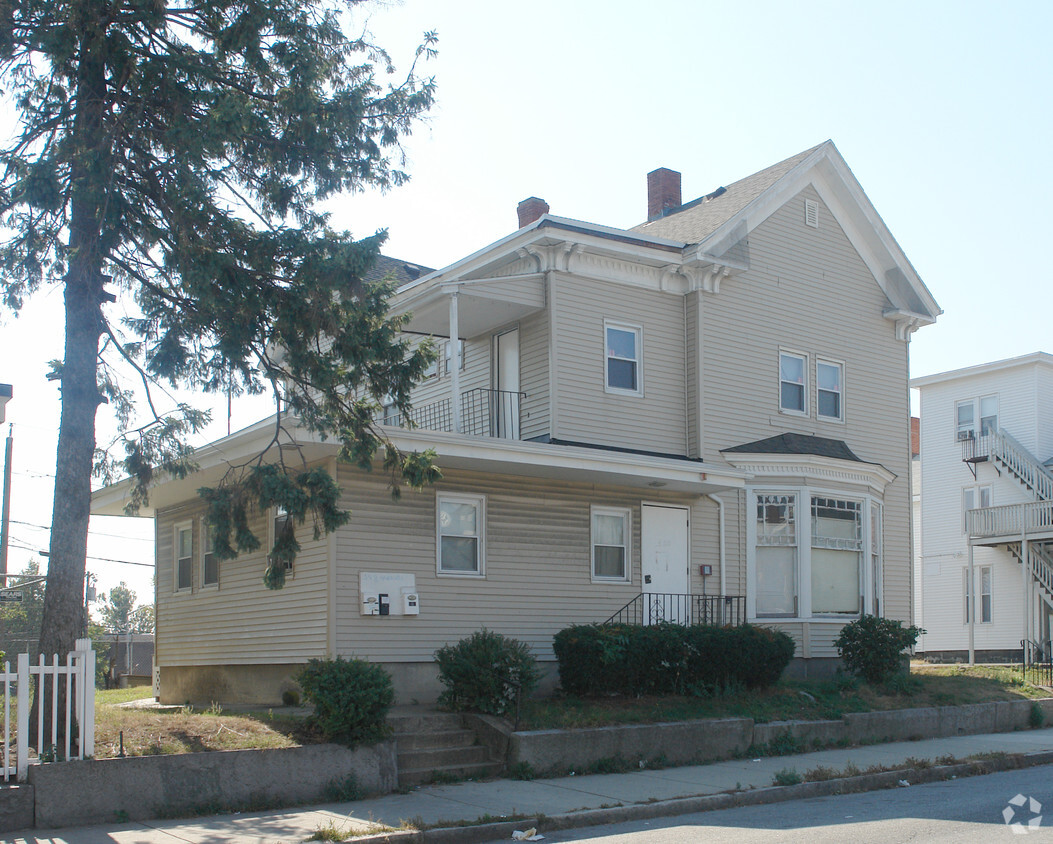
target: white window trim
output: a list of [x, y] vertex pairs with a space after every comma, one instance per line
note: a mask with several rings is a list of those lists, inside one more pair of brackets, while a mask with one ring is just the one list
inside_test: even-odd
[[[207, 551], [207, 540], [209, 529], [206, 519], [203, 516], [200, 520], [201, 541], [200, 539], [200, 557], [201, 561], [200, 572], [200, 589], [205, 590], [218, 590], [219, 586], [219, 566], [217, 560], [217, 580], [213, 583], [205, 583], [205, 559]], [[213, 557], [214, 555], [214, 542], [213, 544]]]
[[[643, 397], [644, 393], [643, 377], [644, 359], [643, 351], [644, 345], [643, 326], [603, 319], [603, 356], [602, 360], [604, 389], [606, 393], [627, 396]], [[633, 390], [610, 386], [608, 379], [608, 369], [607, 365], [608, 353], [607, 332], [609, 328], [634, 333], [636, 337], [636, 377], [637, 389]], [[629, 360], [626, 358], [617, 358], [621, 360]]]
[[[961, 503], [961, 530], [963, 534], [967, 534], [967, 518], [966, 514], [968, 509], [981, 509], [982, 491], [987, 489], [989, 500], [989, 507], [994, 506], [993, 495], [993, 484], [977, 484], [962, 487], [961, 495], [960, 499]], [[973, 508], [966, 508], [966, 496], [970, 491], [973, 495]]]
[[994, 398], [996, 404], [996, 411], [994, 415], [995, 421], [994, 432], [997, 433], [1000, 423], [1001, 405], [998, 393], [990, 393], [976, 397], [974, 416], [977, 436], [990, 436], [983, 433], [983, 423], [982, 404], [984, 399]]
[[[270, 551], [273, 547], [276, 539], [275, 528], [275, 520], [280, 515], [288, 515], [284, 508], [277, 506], [270, 508], [268, 537], [269, 541], [267, 550], [268, 564], [270, 560]], [[286, 578], [291, 577], [295, 571], [295, 561], [285, 565], [285, 574]], [[293, 528], [294, 534], [296, 529], [295, 522]]]
[[[815, 367], [816, 405], [816, 418], [820, 421], [838, 424], [845, 424], [846, 416], [846, 365], [844, 361], [827, 358], [817, 358]], [[822, 414], [820, 410], [819, 394], [820, 390], [819, 381], [819, 368], [820, 364], [837, 367], [840, 372], [839, 384], [840, 382], [839, 403], [840, 416], [835, 417]]]
[[[777, 378], [777, 404], [779, 413], [789, 415], [806, 418], [810, 416], [810, 396], [808, 379], [809, 371], [809, 354], [790, 349], [780, 347], [778, 351], [776, 374]], [[781, 376], [781, 359], [784, 355], [799, 358], [803, 364], [802, 369], [804, 380], [802, 394], [804, 408], [799, 410], [782, 407], [782, 386], [783, 380]]]
[[[173, 593], [191, 593], [193, 589], [194, 555], [193, 528], [193, 520], [176, 523], [173, 528]], [[185, 530], [189, 530], [191, 535], [190, 546], [191, 550], [190, 563], [190, 586], [179, 587], [179, 569], [180, 533]]]
[[[883, 499], [872, 494], [847, 492], [843, 489], [829, 489], [822, 486], [793, 486], [765, 485], [746, 487], [747, 502], [746, 537], [747, 563], [747, 620], [753, 623], [767, 623], [791, 621], [844, 624], [859, 617], [859, 613], [813, 614], [811, 606], [811, 552], [812, 548], [811, 501], [813, 497], [842, 499], [860, 502], [862, 522], [861, 583], [863, 608], [873, 606], [875, 585], [870, 547], [870, 508], [874, 505], [883, 505]], [[755, 514], [758, 495], [782, 495], [793, 494], [797, 496], [797, 616], [758, 616], [756, 606], [756, 521]], [[883, 567], [884, 546], [879, 543], [881, 557], [878, 562], [879, 567]], [[802, 526], [802, 507], [806, 520]]]
[[[589, 539], [590, 563], [590, 575], [592, 583], [632, 583], [632, 572], [633, 568], [632, 553], [632, 509], [597, 505], [591, 505], [590, 510], [590, 535]], [[593, 517], [596, 515], [620, 516], [624, 521], [625, 574], [621, 577], [597, 576], [595, 568], [595, 545], [593, 533]]]
[[[485, 553], [486, 497], [482, 495], [471, 495], [459, 493], [438, 492], [436, 496], [435, 511], [436, 574], [440, 577], [470, 578], [485, 579]], [[464, 504], [473, 504], [477, 509], [478, 572], [443, 570], [441, 555], [442, 538], [440, 519], [440, 510], [442, 501], [449, 501]]]
[[968, 626], [970, 618], [971, 609], [972, 589], [969, 578], [969, 570], [968, 566], [962, 566], [962, 583], [963, 587], [962, 604], [963, 618], [962, 622], [963, 626]]
[[[977, 414], [978, 410], [977, 403], [975, 398], [958, 400], [953, 403], [952, 414], [953, 412], [952, 426], [955, 442], [960, 442], [976, 438], [978, 435], [978, 424]], [[973, 408], [973, 418], [971, 436], [961, 436], [958, 408], [967, 404]]]
[[[993, 608], [994, 604], [993, 587], [993, 579], [994, 569], [993, 565], [988, 564], [975, 567], [977, 579], [977, 623], [988, 625], [993, 624]], [[983, 617], [983, 573], [985, 569], [989, 571], [989, 580], [990, 584], [989, 601], [990, 617], [985, 621]]]

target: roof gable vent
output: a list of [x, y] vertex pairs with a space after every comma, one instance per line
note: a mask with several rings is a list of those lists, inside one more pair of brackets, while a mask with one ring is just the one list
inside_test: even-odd
[[812, 200], [806, 199], [805, 202], [805, 221], [806, 225], [815, 228], [819, 228], [819, 222], [818, 203]]

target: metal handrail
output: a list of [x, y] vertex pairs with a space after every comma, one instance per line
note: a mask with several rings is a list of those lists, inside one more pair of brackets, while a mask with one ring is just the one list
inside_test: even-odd
[[604, 624], [617, 624], [646, 625], [668, 622], [686, 625], [704, 624], [722, 626], [737, 626], [745, 623], [745, 597], [733, 595], [696, 595], [677, 593], [641, 593], [609, 617]]
[[[461, 393], [461, 433], [471, 436], [488, 437], [519, 440], [521, 435], [522, 404], [526, 394], [522, 392], [497, 390], [486, 388], [474, 388]], [[453, 433], [453, 417], [450, 398], [445, 398], [433, 403], [413, 408], [407, 416], [392, 408], [385, 409], [378, 421], [394, 427], [410, 427], [449, 433]]]

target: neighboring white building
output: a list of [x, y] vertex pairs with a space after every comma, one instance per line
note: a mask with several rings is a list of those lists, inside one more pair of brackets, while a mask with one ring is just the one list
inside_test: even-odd
[[[1042, 352], [911, 380], [911, 386], [920, 390], [920, 545], [915, 552], [915, 623], [927, 630], [917, 650], [931, 659], [1019, 660], [1023, 639], [1043, 646], [1050, 641], [1053, 615], [1053, 472], [1049, 471], [1053, 452], [1053, 356]], [[1022, 556], [1029, 560], [1026, 569], [1020, 562]]]

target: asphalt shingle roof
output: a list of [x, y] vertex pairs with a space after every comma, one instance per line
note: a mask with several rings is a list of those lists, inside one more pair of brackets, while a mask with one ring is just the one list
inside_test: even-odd
[[794, 433], [786, 433], [776, 436], [721, 450], [724, 453], [777, 454], [806, 454], [860, 462], [865, 462], [853, 453], [844, 441]]
[[392, 276], [397, 286], [413, 281], [422, 276], [432, 272], [432, 268], [383, 255], [378, 255], [377, 259], [363, 279], [367, 283], [377, 282]]
[[694, 243], [701, 241], [743, 209], [822, 145], [820, 144], [727, 186], [723, 192], [717, 191], [686, 203], [662, 217], [636, 226], [630, 230], [654, 236]]

